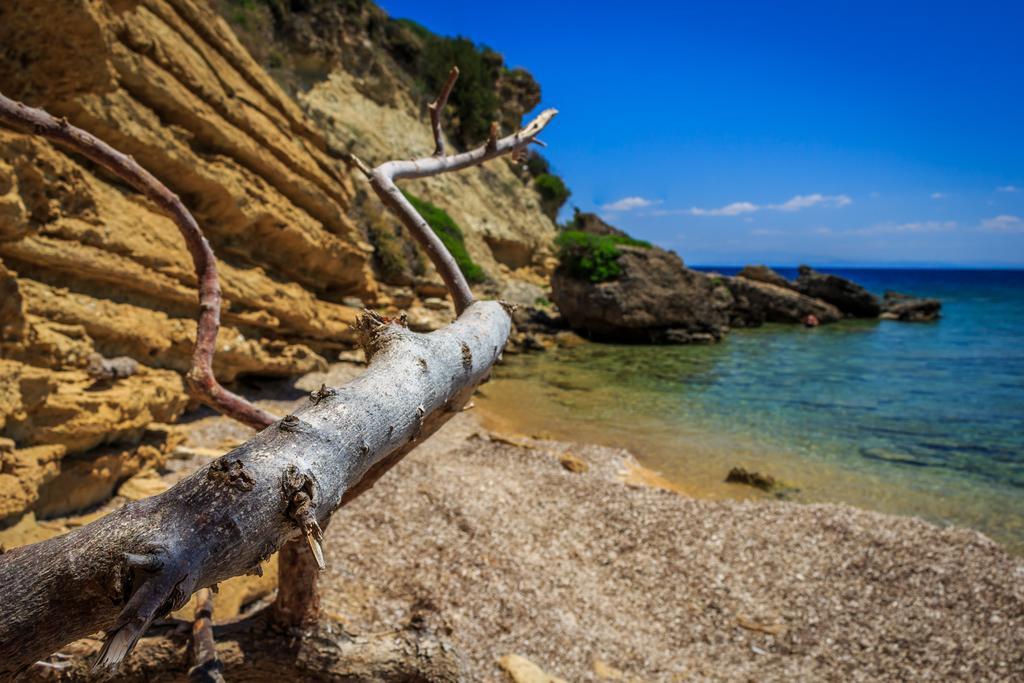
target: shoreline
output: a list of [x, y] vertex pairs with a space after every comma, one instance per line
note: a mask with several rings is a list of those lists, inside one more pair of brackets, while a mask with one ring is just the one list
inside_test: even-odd
[[[956, 469], [901, 460], [901, 452], [872, 448], [868, 454], [849, 452], [850, 434], [834, 437], [818, 421], [815, 432], [793, 433], [798, 427], [787, 422], [775, 423], [771, 398], [741, 386], [735, 398], [756, 417], [718, 413], [723, 394], [704, 405], [701, 397], [724, 372], [736, 376], [760, 344], [798, 344], [811, 335], [815, 353], [833, 337], [864, 334], [863, 322], [837, 323], [819, 340], [820, 331], [793, 330], [780, 326], [736, 331], [731, 339], [710, 347], [638, 347], [587, 342], [541, 354], [518, 354], [507, 358], [476, 402], [494, 429], [555, 439], [580, 440], [631, 450], [643, 464], [680, 486], [688, 495], [711, 500], [761, 500], [773, 495], [724, 481], [733, 466], [757, 471], [780, 480], [780, 496], [803, 504], [836, 502], [885, 513], [919, 517], [940, 526], [955, 525], [979, 529], [1017, 555], [1024, 555], [1024, 511], [1018, 491], [1009, 482], [975, 478]], [[899, 323], [872, 323], [904, 330]], [[756, 387], [763, 378], [751, 378], [746, 385]]]

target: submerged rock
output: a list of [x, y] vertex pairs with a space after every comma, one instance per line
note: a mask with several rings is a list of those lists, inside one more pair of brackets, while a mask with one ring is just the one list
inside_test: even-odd
[[909, 322], [928, 322], [937, 320], [940, 316], [941, 303], [938, 299], [920, 298], [892, 291], [886, 291], [883, 298], [881, 318]]
[[706, 274], [685, 268], [679, 255], [657, 248], [623, 246], [617, 247], [621, 253], [617, 263], [622, 272], [616, 279], [596, 283], [575, 278], [561, 267], [552, 278], [552, 297], [570, 327], [584, 335], [598, 340], [649, 343], [706, 343], [720, 340], [727, 327], [728, 317], [725, 311], [715, 303], [715, 284]]
[[778, 483], [776, 479], [769, 475], [765, 475], [755, 471], [749, 471], [742, 467], [734, 467], [729, 472], [725, 480], [728, 483], [736, 483], [751, 486], [767, 492], [771, 491], [777, 487]]
[[832, 274], [818, 273], [809, 266], [801, 265], [799, 269], [799, 276], [796, 281], [796, 290], [805, 295], [822, 300], [836, 307], [849, 317], [866, 318], [878, 317], [882, 310], [878, 298], [863, 287], [849, 280]]
[[811, 315], [820, 323], [831, 323], [842, 319], [843, 315], [839, 309], [824, 301], [810, 297], [788, 288], [739, 276], [735, 276], [724, 280], [734, 299], [730, 312], [730, 325], [737, 327], [755, 327], [767, 322], [790, 323], [805, 323]]

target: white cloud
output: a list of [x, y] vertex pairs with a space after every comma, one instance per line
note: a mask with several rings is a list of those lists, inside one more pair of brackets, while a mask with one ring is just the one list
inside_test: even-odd
[[881, 196], [879, 192], [877, 191], [873, 191], [869, 193], [869, 197], [875, 199], [875, 198], [879, 198]]
[[852, 199], [845, 194], [835, 195], [824, 195], [815, 193], [808, 195], [797, 195], [780, 204], [772, 204], [760, 205], [747, 201], [736, 202], [717, 208], [709, 208], [693, 207], [689, 209], [675, 210], [663, 210], [651, 212], [655, 216], [678, 215], [707, 216], [737, 216], [765, 210], [772, 210], [788, 212], [793, 212], [817, 206], [844, 207], [852, 203]]
[[929, 196], [934, 200], [939, 200], [944, 199], [948, 197], [948, 195], [942, 192], [934, 192]]
[[759, 228], [751, 230], [749, 234], [753, 236], [774, 236], [783, 234], [783, 231], [777, 229]]
[[842, 207], [846, 206], [852, 203], [852, 199], [848, 196], [844, 194], [836, 195], [824, 195], [816, 193], [809, 195], [797, 195], [782, 204], [766, 206], [768, 208], [783, 211], [795, 211], [819, 205], [827, 206]]
[[735, 216], [746, 213], [758, 211], [761, 207], [749, 202], [735, 202], [720, 208], [708, 209], [693, 207], [687, 211], [690, 215], [699, 216]]
[[999, 215], [994, 217], [982, 220], [979, 229], [986, 232], [1003, 233], [1024, 233], [1024, 220], [1020, 217], [1012, 215]]
[[1006, 185], [1004, 186], [1000, 186], [996, 188], [996, 191], [1010, 193], [1016, 193], [1021, 191], [1020, 188], [1013, 185]]
[[629, 196], [607, 204], [602, 205], [600, 208], [605, 211], [612, 212], [630, 211], [636, 209], [648, 207], [661, 202], [637, 196]]

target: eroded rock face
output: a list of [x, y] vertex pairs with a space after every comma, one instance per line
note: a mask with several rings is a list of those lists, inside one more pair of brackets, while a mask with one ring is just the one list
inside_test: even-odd
[[820, 273], [805, 265], [801, 265], [795, 288], [801, 293], [811, 297], [821, 299], [836, 307], [849, 317], [866, 318], [878, 317], [881, 312], [881, 306], [878, 298], [859, 285], [836, 275]]
[[727, 313], [716, 302], [714, 285], [707, 275], [684, 267], [682, 261], [676, 254], [656, 248], [649, 249], [622, 246], [618, 263], [623, 273], [616, 279], [599, 283], [575, 279], [560, 268], [552, 278], [552, 296], [562, 315], [573, 329], [587, 336], [601, 340], [654, 343], [698, 343], [719, 341], [728, 323]]
[[790, 288], [738, 276], [723, 279], [733, 297], [733, 302], [729, 309], [730, 325], [734, 327], [757, 327], [767, 322], [786, 323], [800, 323], [809, 315], [815, 316], [820, 323], [830, 323], [843, 319], [843, 314], [839, 309], [824, 301], [806, 296]]
[[[224, 299], [215, 370], [223, 382], [248, 374], [291, 376], [325, 366], [324, 357], [353, 340], [349, 328], [359, 311], [340, 302], [350, 295], [372, 304], [377, 295], [368, 246], [348, 214], [355, 192], [347, 169], [326, 151], [326, 140], [296, 104], [256, 64], [205, 0], [150, 0], [114, 3], [11, 0], [0, 4], [0, 83], [5, 94], [67, 119], [131, 155], [185, 200], [217, 253]], [[152, 423], [175, 421], [189, 402], [180, 373], [188, 368], [197, 310], [194, 266], [176, 227], [156, 206], [94, 166], [40, 139], [2, 129], [0, 133], [0, 437], [11, 442], [0, 471], [0, 520], [33, 508], [48, 516], [61, 506], [63, 482], [77, 482], [79, 493], [64, 502], [90, 504], [136, 470], [155, 463], [154, 451], [139, 443]], [[97, 378], [88, 368], [119, 356], [121, 365], [137, 364], [137, 372]]]

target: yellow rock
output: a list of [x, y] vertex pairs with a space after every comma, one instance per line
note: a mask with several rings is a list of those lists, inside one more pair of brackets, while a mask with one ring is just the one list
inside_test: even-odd
[[129, 500], [138, 500], [162, 493], [169, 488], [169, 484], [161, 479], [157, 473], [152, 471], [146, 471], [132, 477], [123, 483], [119, 488], [117, 494]]
[[545, 672], [538, 666], [521, 655], [511, 654], [498, 659], [499, 666], [506, 672], [513, 683], [567, 683], [564, 679], [553, 676]]
[[7, 549], [42, 541], [62, 534], [65, 530], [55, 525], [43, 525], [38, 523], [33, 512], [27, 512], [16, 523], [9, 526], [0, 531], [0, 547]]
[[[213, 614], [214, 620], [219, 622], [231, 619], [237, 616], [242, 608], [255, 600], [265, 597], [276, 590], [278, 571], [277, 567], [278, 557], [276, 554], [261, 565], [263, 572], [262, 576], [250, 575], [238, 576], [218, 584], [218, 590], [213, 596], [214, 603]], [[177, 618], [192, 621], [195, 610], [195, 598], [193, 597], [185, 606], [172, 614]]]
[[595, 675], [602, 679], [611, 680], [621, 680], [625, 677], [623, 672], [600, 659], [594, 657], [593, 664], [593, 668]]
[[587, 462], [580, 457], [570, 452], [566, 451], [558, 455], [559, 461], [564, 469], [576, 473], [583, 473], [589, 471], [589, 466]]

